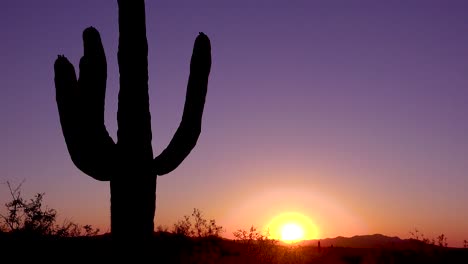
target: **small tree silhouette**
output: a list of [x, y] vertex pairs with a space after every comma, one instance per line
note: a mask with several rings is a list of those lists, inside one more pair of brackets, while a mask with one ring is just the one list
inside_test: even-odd
[[171, 172], [184, 160], [195, 146], [201, 131], [201, 124], [211, 64], [211, 50], [209, 37], [202, 33], [196, 38], [190, 65], [190, 75], [188, 81], [186, 99], [181, 122], [173, 138], [166, 149], [160, 155], [153, 159], [151, 124], [149, 111], [147, 45], [145, 18], [145, 0], [119, 0], [119, 42], [118, 59], [120, 75], [120, 86], [117, 118], [118, 124], [117, 143], [109, 136], [104, 123], [104, 108], [107, 72], [107, 64], [104, 51], [98, 31], [93, 26], [83, 31], [84, 55], [80, 61], [80, 72], [77, 80], [73, 65], [63, 56], [59, 56], [54, 65], [55, 73], [56, 99], [63, 133], [67, 147], [73, 162], [82, 172], [100, 181], [110, 181], [111, 203], [111, 231], [114, 241], [131, 244], [151, 238], [154, 231], [154, 221], [156, 193], [156, 177]]

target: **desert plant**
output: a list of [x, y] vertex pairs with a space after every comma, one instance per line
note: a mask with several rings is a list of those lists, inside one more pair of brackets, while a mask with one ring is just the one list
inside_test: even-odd
[[97, 235], [99, 233], [99, 229], [95, 229], [90, 225], [81, 226], [69, 220], [65, 220], [61, 225], [56, 224], [57, 211], [46, 206], [43, 206], [44, 193], [36, 193], [32, 199], [25, 199], [22, 197], [21, 190], [22, 183], [15, 187], [12, 187], [10, 183], [6, 182], [11, 196], [11, 200], [4, 204], [8, 212], [6, 215], [0, 214], [0, 225], [3, 232], [8, 232], [18, 234], [33, 236], [57, 236], [62, 237], [91, 236]]
[[45, 193], [38, 193], [28, 202], [24, 202], [21, 206], [24, 216], [23, 228], [25, 232], [31, 233], [35, 233], [49, 235], [53, 234], [53, 230], [56, 217], [57, 213], [55, 209], [51, 209], [47, 207], [43, 208], [42, 205], [42, 201]]
[[165, 225], [159, 225], [156, 227], [156, 231], [158, 232], [162, 232], [165, 233], [169, 232], [169, 227]]
[[222, 226], [217, 225], [215, 220], [213, 219], [208, 220], [204, 218], [203, 214], [202, 213], [199, 209], [195, 208], [194, 209], [192, 213], [192, 216], [195, 222], [194, 223], [195, 235], [198, 237], [205, 237], [214, 236], [218, 237], [222, 231]]
[[447, 236], [444, 234], [443, 233], [435, 238], [430, 238], [423, 236], [425, 235], [418, 230], [416, 228], [415, 231], [410, 231], [409, 233], [411, 234], [411, 238], [422, 242], [425, 244], [430, 245], [435, 245], [441, 247], [448, 247]]
[[178, 222], [174, 224], [173, 231], [174, 234], [185, 236], [193, 236], [194, 234], [194, 230], [192, 230], [192, 224], [189, 216], [185, 215], [183, 218], [183, 219], [176, 221]]
[[412, 239], [419, 240], [421, 235], [424, 236], [416, 227], [414, 230], [415, 231], [409, 231], [410, 234]]
[[437, 245], [439, 245], [441, 247], [448, 247], [447, 237], [443, 234], [442, 234], [438, 236], [437, 239]]
[[258, 231], [256, 226], [252, 225], [248, 230], [244, 229], [239, 229], [233, 232], [236, 241], [237, 241], [244, 245], [246, 249], [246, 253], [252, 258], [256, 259], [256, 263], [277, 263], [279, 258], [278, 253], [279, 253], [278, 240], [270, 238], [269, 230], [263, 231], [265, 232]]
[[182, 219], [175, 223], [173, 229], [173, 233], [180, 235], [191, 237], [197, 237], [201, 238], [208, 237], [219, 237], [223, 230], [222, 226], [217, 225], [215, 220], [213, 219], [208, 220], [204, 218], [203, 214], [198, 208], [194, 208], [191, 216], [185, 215]]
[[255, 241], [263, 240], [268, 238], [269, 233], [265, 234], [265, 235], [258, 231], [257, 232], [257, 227], [256, 227], [252, 225], [249, 230], [241, 229], [239, 229], [233, 232], [233, 234], [236, 240], [243, 243], [250, 244], [254, 242]]
[[23, 207], [24, 201], [21, 195], [21, 190], [20, 190], [22, 183], [21, 183], [16, 187], [12, 187], [10, 183], [6, 181], [6, 184], [9, 190], [12, 200], [4, 204], [7, 209], [8, 213], [7, 215], [0, 214], [1, 224], [2, 230], [6, 232], [13, 232], [21, 229], [23, 225], [23, 219], [24, 213], [23, 215], [21, 211]]
[[58, 227], [55, 233], [57, 236], [64, 237], [75, 237], [80, 236], [82, 231], [81, 227], [77, 224], [66, 219], [62, 225], [63, 226]]
[[156, 193], [156, 177], [171, 172], [184, 160], [195, 146], [201, 131], [201, 124], [211, 64], [211, 50], [209, 38], [201, 32], [196, 38], [191, 59], [186, 98], [181, 122], [174, 136], [166, 149], [157, 157], [153, 159], [151, 123], [149, 110], [147, 44], [145, 18], [145, 0], [118, 0], [119, 18], [119, 35], [118, 60], [120, 75], [120, 86], [117, 117], [118, 124], [117, 143], [110, 137], [104, 123], [104, 109], [107, 73], [107, 62], [99, 33], [93, 26], [83, 31], [84, 55], [80, 61], [80, 71], [78, 81], [73, 66], [64, 56], [59, 56], [54, 64], [55, 76], [56, 98], [62, 130], [69, 153], [73, 162], [81, 171], [97, 180], [110, 181], [111, 203], [111, 231], [114, 241], [139, 241], [148, 239], [153, 236]]
[[54, 226], [57, 214], [56, 210], [41, 206], [44, 195], [44, 193], [38, 193], [31, 199], [27, 200], [22, 197], [20, 188], [21, 188], [22, 183], [16, 187], [12, 187], [8, 181], [7, 184], [12, 200], [4, 204], [8, 213], [7, 215], [0, 214], [4, 227], [6, 227], [7, 232], [12, 232], [16, 233], [20, 232], [29, 234], [44, 235], [52, 235], [54, 232]]

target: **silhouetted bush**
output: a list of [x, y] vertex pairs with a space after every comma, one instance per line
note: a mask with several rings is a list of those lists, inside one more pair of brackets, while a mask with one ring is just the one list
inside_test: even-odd
[[44, 193], [36, 193], [32, 199], [24, 199], [21, 194], [21, 189], [22, 183], [13, 188], [9, 182], [5, 182], [8, 188], [11, 196], [11, 200], [5, 204], [7, 211], [6, 215], [0, 214], [0, 228], [2, 232], [32, 236], [52, 236], [67, 237], [88, 236], [92, 236], [99, 233], [99, 229], [95, 229], [90, 225], [81, 226], [71, 221], [66, 220], [60, 225], [56, 223], [57, 211], [46, 206], [44, 208], [43, 203]]
[[408, 232], [411, 234], [411, 238], [422, 242], [425, 244], [430, 245], [436, 245], [440, 247], [448, 247], [447, 236], [445, 236], [445, 234], [438, 235], [436, 239], [432, 238], [424, 237], [426, 236], [417, 229], [416, 229], [413, 231]]
[[[270, 235], [268, 229], [263, 235], [261, 232], [257, 231], [256, 227], [252, 225], [248, 231], [244, 229], [240, 229], [236, 230], [233, 234], [236, 240], [241, 242], [244, 243], [252, 243], [255, 241], [259, 241], [268, 240]], [[276, 240], [271, 240], [274, 241]]]
[[280, 247], [277, 245], [279, 241], [272, 238], [271, 240], [269, 230], [262, 232], [258, 231], [256, 227], [252, 225], [248, 230], [243, 229], [239, 229], [234, 232], [233, 233], [236, 241], [242, 244], [246, 247], [247, 254], [252, 258], [255, 258], [258, 263], [274, 263], [274, 259], [278, 260], [278, 254], [280, 251]]
[[[173, 233], [180, 235], [191, 237], [219, 237], [223, 231], [222, 226], [217, 225], [215, 219], [208, 220], [204, 218], [202, 212], [198, 209], [194, 207], [191, 217], [186, 215], [173, 226]], [[162, 229], [163, 227], [157, 227]]]

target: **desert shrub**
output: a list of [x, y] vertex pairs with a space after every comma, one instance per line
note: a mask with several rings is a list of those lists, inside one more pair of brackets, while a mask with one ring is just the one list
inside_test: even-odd
[[165, 225], [159, 225], [156, 227], [156, 231], [159, 232], [169, 232], [169, 227]]
[[[199, 209], [195, 208], [190, 216], [186, 215], [176, 223], [174, 225], [172, 231], [173, 234], [179, 235], [178, 238], [182, 238], [179, 242], [179, 246], [185, 248], [185, 253], [180, 255], [180, 263], [206, 264], [215, 263], [220, 263], [219, 260], [222, 256], [221, 249], [221, 243], [222, 239], [220, 235], [223, 231], [222, 226], [219, 226], [214, 219], [207, 220]], [[158, 226], [156, 230], [161, 231], [165, 230], [165, 226]]]
[[442, 247], [448, 247], [447, 237], [443, 234], [442, 234], [438, 236], [437, 239], [437, 245], [441, 246]]
[[8, 188], [12, 199], [5, 204], [7, 215], [0, 214], [0, 229], [4, 232], [27, 235], [71, 237], [82, 236], [91, 236], [99, 233], [99, 229], [95, 229], [90, 225], [81, 226], [71, 221], [66, 220], [61, 224], [56, 224], [57, 215], [57, 211], [46, 206], [43, 206], [44, 193], [36, 193], [32, 199], [25, 199], [22, 197], [21, 190], [22, 183], [15, 187], [12, 187], [10, 183], [6, 182]]
[[430, 245], [436, 245], [440, 247], [448, 247], [447, 236], [446, 237], [443, 233], [435, 238], [431, 238], [425, 237], [425, 235], [417, 229], [413, 230], [415, 231], [410, 231], [411, 238], [422, 242], [425, 244]]
[[185, 236], [193, 236], [194, 234], [194, 232], [192, 228], [192, 224], [189, 216], [185, 215], [181, 220], [178, 220], [178, 222], [174, 224], [173, 231], [174, 234]]
[[20, 196], [18, 200], [11, 201], [8, 205], [15, 204], [19, 201], [18, 206], [9, 207], [15, 210], [19, 209], [20, 213], [22, 210], [22, 220], [17, 213], [15, 215], [17, 218], [16, 224], [16, 228], [20, 228], [24, 231], [28, 233], [34, 233], [39, 234], [50, 235], [54, 233], [54, 225], [56, 218], [57, 214], [56, 210], [47, 208], [42, 206], [42, 201], [45, 193], [37, 193], [34, 197], [28, 201], [22, 200]]
[[252, 225], [248, 231], [244, 229], [240, 229], [236, 230], [233, 234], [236, 240], [245, 243], [249, 244], [254, 242], [255, 241], [262, 240], [268, 237], [268, 232], [267, 235], [260, 234], [262, 233], [258, 231], [256, 227]]
[[277, 246], [278, 240], [272, 239], [271, 240], [269, 230], [263, 231], [265, 232], [258, 231], [256, 227], [252, 225], [249, 229], [239, 229], [233, 232], [236, 241], [245, 246], [246, 252], [249, 257], [253, 258], [259, 263], [273, 263], [279, 259], [278, 256], [280, 248]]
[[205, 219], [202, 213], [198, 208], [194, 208], [191, 216], [185, 215], [182, 219], [175, 223], [173, 229], [173, 233], [180, 235], [191, 237], [197, 237], [201, 238], [206, 237], [219, 237], [223, 231], [222, 226], [217, 225], [214, 219], [209, 220]]

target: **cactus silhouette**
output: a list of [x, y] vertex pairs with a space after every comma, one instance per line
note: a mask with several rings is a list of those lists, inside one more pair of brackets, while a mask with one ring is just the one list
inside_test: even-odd
[[201, 32], [195, 40], [191, 62], [185, 103], [181, 122], [168, 146], [157, 157], [153, 159], [151, 124], [151, 118], [149, 110], [148, 81], [148, 49], [145, 20], [145, 0], [118, 0], [119, 14], [119, 36], [118, 57], [120, 84], [117, 119], [118, 127], [116, 144], [109, 135], [104, 124], [104, 111], [107, 71], [106, 58], [98, 31], [91, 26], [83, 31], [84, 54], [79, 63], [79, 78], [77, 79], [73, 65], [63, 56], [59, 55], [54, 65], [55, 76], [56, 98], [61, 125], [67, 148], [73, 162], [78, 169], [95, 179], [102, 181], [110, 181], [111, 219], [111, 232], [113, 240], [144, 239], [151, 237], [153, 233], [156, 196], [156, 177], [171, 172], [183, 161], [195, 146], [201, 132], [201, 124], [211, 65], [211, 48], [209, 38]]

